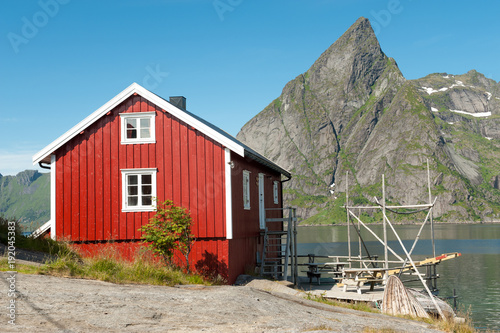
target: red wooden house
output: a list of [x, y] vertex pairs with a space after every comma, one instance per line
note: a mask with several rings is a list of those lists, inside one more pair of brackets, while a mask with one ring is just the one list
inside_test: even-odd
[[[69, 240], [83, 252], [94, 253], [106, 243], [130, 254], [140, 245], [141, 234], [138, 229], [154, 215], [155, 206], [154, 197], [160, 202], [168, 199], [189, 210], [193, 219], [192, 230], [197, 240], [191, 253], [190, 262], [198, 269], [214, 268], [232, 283], [238, 275], [256, 265], [256, 251], [262, 251], [262, 238], [261, 231], [265, 224], [265, 208], [282, 208], [282, 176], [289, 179], [291, 174], [243, 144], [230, 135], [186, 110], [184, 97], [171, 98], [167, 101], [134, 83], [34, 156], [32, 163], [51, 168], [51, 220], [38, 229], [35, 234], [50, 233], [51, 238]], [[282, 214], [278, 209], [274, 214]]]

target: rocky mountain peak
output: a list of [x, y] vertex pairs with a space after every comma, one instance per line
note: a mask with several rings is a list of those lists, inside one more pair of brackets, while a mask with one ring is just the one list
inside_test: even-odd
[[28, 186], [31, 184], [37, 179], [42, 176], [42, 174], [36, 170], [24, 170], [26, 171], [19, 172], [16, 176], [16, 178], [19, 184], [24, 186]]
[[[286, 84], [280, 96], [260, 113], [246, 124], [236, 137], [292, 172], [295, 176], [289, 184], [289, 193], [294, 192], [309, 196], [323, 194], [330, 185], [335, 182], [339, 164], [339, 154], [347, 141], [340, 138], [351, 139], [352, 151], [359, 152], [362, 148], [360, 143], [365, 142], [382, 111], [388, 106], [399, 88], [405, 81], [394, 60], [386, 56], [382, 51], [368, 19], [360, 18], [335, 42], [322, 54], [307, 71]], [[352, 117], [363, 118], [362, 122], [354, 122]], [[309, 216], [314, 210], [301, 213]]]
[[403, 204], [421, 202], [429, 197], [423, 184], [427, 178], [425, 163], [429, 160], [434, 194], [439, 198], [433, 211], [435, 217], [450, 220], [461, 220], [500, 217], [498, 184], [500, 164], [500, 88], [497, 83], [474, 70], [462, 75], [435, 73], [418, 80], [406, 81], [394, 60], [384, 54], [368, 20], [361, 17], [335, 42], [321, 55], [307, 71], [286, 84], [280, 96], [243, 126], [237, 138], [290, 171], [294, 177], [284, 185], [284, 204], [297, 207], [299, 216], [312, 222], [330, 223], [345, 222], [345, 205], [346, 173], [349, 177], [350, 203], [363, 204], [378, 196], [382, 174], [386, 176], [386, 195], [389, 200]]
[[313, 89], [325, 96], [333, 97], [338, 103], [332, 107], [349, 111], [358, 108], [366, 102], [372, 92], [374, 84], [382, 75], [389, 65], [398, 71], [399, 80], [403, 79], [394, 60], [388, 58], [382, 51], [368, 19], [361, 17], [335, 42], [322, 54], [306, 73], [306, 83]]

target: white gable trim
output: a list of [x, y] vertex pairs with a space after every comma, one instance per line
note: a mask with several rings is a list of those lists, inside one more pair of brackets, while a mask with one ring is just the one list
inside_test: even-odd
[[56, 240], [56, 160], [55, 155], [51, 155], [51, 159], [50, 186], [50, 213], [51, 219], [47, 222], [31, 233], [31, 237], [35, 239], [47, 231], [50, 230], [52, 240]]
[[[30, 236], [33, 238], [37, 238], [48, 230], [51, 229], [52, 225], [52, 221], [50, 220], [44, 224], [34, 231], [32, 233]], [[52, 234], [52, 229], [51, 232]]]
[[215, 129], [206, 124], [154, 94], [144, 88], [136, 83], [135, 82], [91, 114], [65, 133], [60, 137], [33, 156], [33, 164], [43, 161], [47, 157], [61, 147], [66, 143], [114, 108], [126, 99], [135, 93], [145, 98], [154, 104], [191, 126], [192, 126], [204, 134], [228, 148], [232, 151], [243, 157], [245, 148], [234, 140], [232, 140]]

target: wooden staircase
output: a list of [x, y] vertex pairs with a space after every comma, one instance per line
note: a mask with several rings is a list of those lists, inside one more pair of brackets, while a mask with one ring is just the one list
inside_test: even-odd
[[[290, 265], [292, 281], [295, 284], [297, 280], [297, 273], [296, 228], [296, 215], [295, 208], [278, 209], [283, 210], [282, 218], [265, 218], [265, 228], [263, 232], [264, 243], [261, 260], [260, 273], [261, 276], [267, 276], [277, 280], [287, 280]], [[266, 215], [270, 211], [277, 209], [266, 209]]]

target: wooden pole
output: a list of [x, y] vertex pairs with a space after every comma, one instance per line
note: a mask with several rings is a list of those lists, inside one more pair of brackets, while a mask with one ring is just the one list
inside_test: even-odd
[[400, 244], [400, 245], [404, 251], [407, 258], [410, 262], [414, 270], [421, 281], [427, 292], [433, 303], [440, 315], [443, 320], [446, 319], [441, 309], [437, 303], [434, 296], [432, 294], [427, 284], [424, 280], [422, 276], [419, 272], [415, 264], [410, 255], [406, 249], [402, 241], [392, 225], [388, 219], [387, 220], [384, 213], [384, 219], [386, 219], [390, 227], [397, 238]]
[[387, 240], [387, 236], [386, 215], [386, 211], [385, 184], [385, 176], [383, 173], [382, 178], [382, 204], [383, 222], [383, 226], [384, 246], [384, 258], [385, 256], [384, 268], [388, 269], [388, 257]]
[[349, 205], [348, 181], [348, 171], [346, 171], [346, 203], [347, 223], [347, 228], [348, 248], [348, 257], [350, 261], [351, 259], [351, 249], [350, 230], [350, 216], [349, 212], [347, 208]]
[[[431, 234], [432, 243], [433, 257], [436, 257], [435, 245], [434, 230], [432, 207], [431, 207], [429, 211], [430, 216]], [[430, 178], [429, 161], [427, 158], [427, 172], [428, 184], [429, 204], [433, 204], [432, 203], [431, 187]]]
[[[363, 258], [362, 257], [362, 246], [361, 242], [362, 242], [360, 231], [361, 231], [359, 220], [358, 222], [358, 235], [359, 255], [359, 259]], [[361, 212], [362, 211], [358, 210], [358, 216], [360, 216]], [[362, 263], [360, 260], [360, 268], [362, 268]]]
[[[374, 232], [365, 224], [350, 210], [349, 211], [349, 212], [354, 218], [358, 220], [359, 223], [364, 226], [366, 230], [367, 230], [383, 245], [384, 245], [384, 241]], [[388, 251], [390, 251], [400, 262], [404, 262], [404, 259], [397, 254], [392, 248], [388, 247], [387, 246]], [[386, 258], [385, 257], [384, 262], [387, 261], [387, 255]]]

